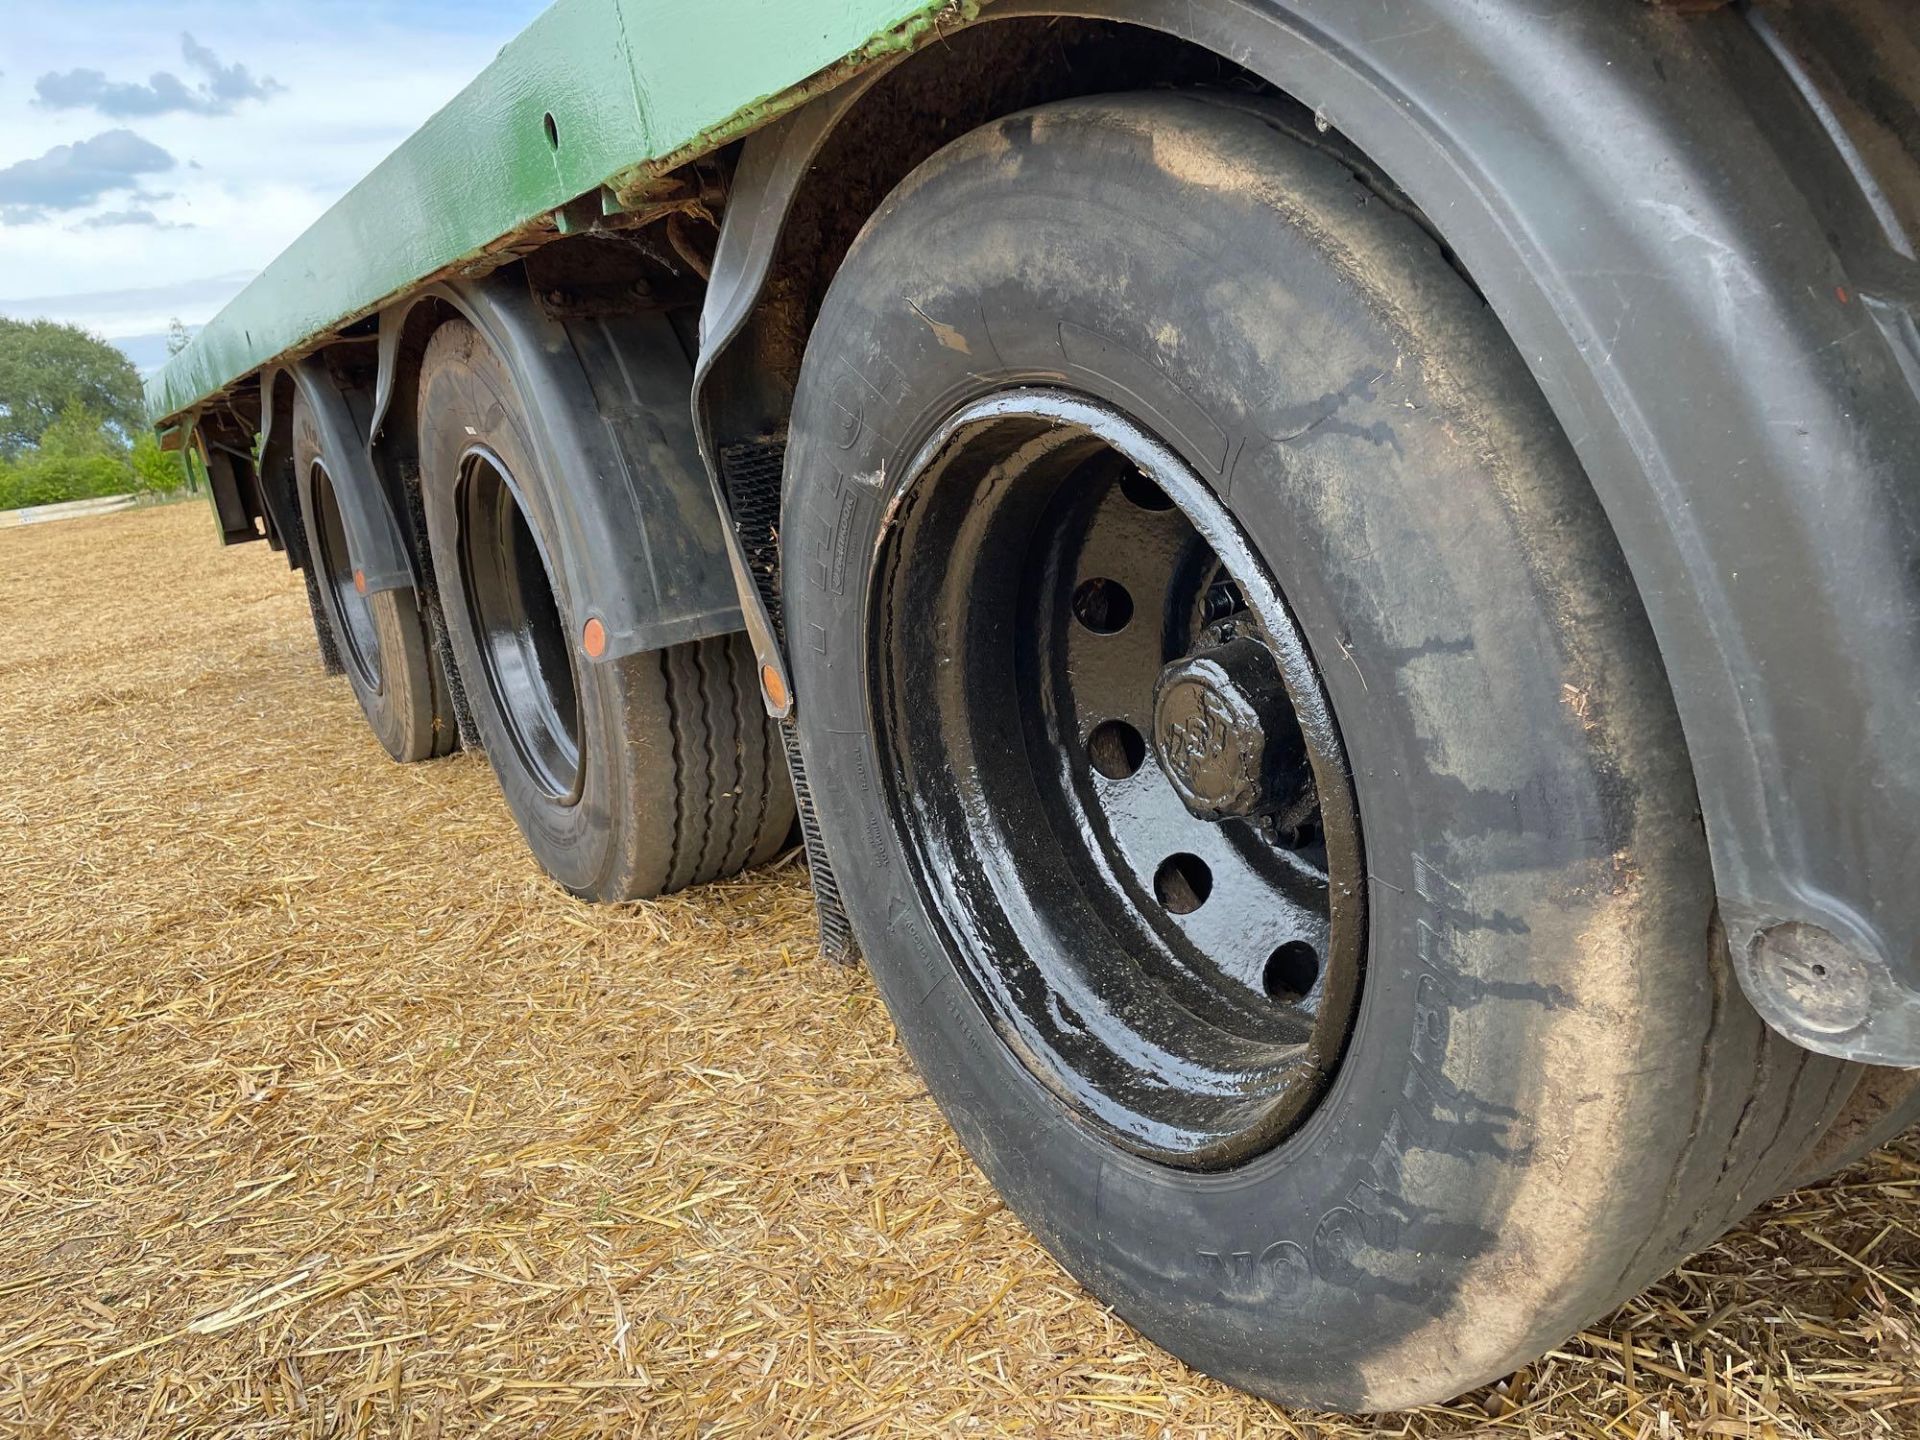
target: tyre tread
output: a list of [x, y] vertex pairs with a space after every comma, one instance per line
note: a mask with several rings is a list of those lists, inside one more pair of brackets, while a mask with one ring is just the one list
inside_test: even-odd
[[770, 858], [792, 827], [792, 799], [783, 764], [775, 765], [771, 729], [750, 683], [750, 654], [741, 635], [729, 635], [691, 642], [660, 652], [665, 730], [672, 742], [674, 822], [662, 893], [723, 879]]
[[1847, 1066], [1848, 1090], [1834, 1121], [1799, 1158], [1788, 1184], [1795, 1189], [1819, 1183], [1863, 1160], [1867, 1155], [1920, 1125], [1920, 1072], [1867, 1065]]
[[[592, 722], [585, 727], [586, 768], [581, 796], [557, 797], [538, 790], [506, 745], [491, 757], [508, 803], [537, 857], [574, 893], [590, 900], [613, 902], [652, 897], [730, 875], [763, 851], [766, 830], [783, 837], [791, 817], [790, 787], [783, 773], [769, 766], [749, 769], [740, 732], [741, 697], [725, 688], [752, 671], [745, 636], [734, 633], [606, 659], [575, 673]], [[548, 481], [510, 369], [468, 320], [445, 320], [428, 342], [421, 370], [420, 510], [437, 571], [431, 593], [443, 599], [432, 630], [455, 657], [446, 677], [455, 712], [482, 740], [506, 723], [489, 689], [476, 682], [481, 671], [470, 619], [459, 602], [458, 462], [469, 437], [496, 429], [524, 493], [522, 502], [536, 531], [565, 531], [546, 518], [566, 506], [567, 492]], [[761, 830], [741, 845], [742, 810], [758, 815]]]

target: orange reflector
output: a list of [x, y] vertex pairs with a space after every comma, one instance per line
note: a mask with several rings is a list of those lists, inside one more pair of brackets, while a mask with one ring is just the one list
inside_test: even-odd
[[770, 705], [777, 709], [785, 709], [788, 703], [787, 689], [777, 669], [771, 665], [764, 665], [761, 669], [760, 676], [765, 696]]
[[584, 625], [582, 635], [582, 645], [585, 652], [590, 658], [598, 658], [605, 654], [607, 643], [607, 634], [601, 619], [591, 617]]
[[353, 576], [355, 590], [362, 595], [367, 594], [367, 585], [365, 576], [363, 571], [356, 569]]

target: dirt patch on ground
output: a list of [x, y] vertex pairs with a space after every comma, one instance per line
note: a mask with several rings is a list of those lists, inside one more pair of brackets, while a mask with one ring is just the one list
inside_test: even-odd
[[0, 534], [0, 1357], [0, 1432], [67, 1436], [838, 1435], [1908, 1435], [1920, 1432], [1920, 1160], [1910, 1140], [1822, 1188], [1780, 1200], [1711, 1252], [1502, 1387], [1377, 1425], [1284, 1414], [1187, 1371], [1089, 1300], [1002, 1209], [940, 1121], [864, 977], [818, 961], [798, 867], [652, 903], [598, 910], [563, 896], [530, 863], [479, 759], [394, 767], [367, 734], [344, 682], [321, 676], [298, 580], [259, 546], [219, 551], [204, 510], [189, 504]]

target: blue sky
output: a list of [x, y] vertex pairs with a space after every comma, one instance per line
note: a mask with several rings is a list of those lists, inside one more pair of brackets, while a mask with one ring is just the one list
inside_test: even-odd
[[464, 85], [547, 0], [81, 0], [11, 0], [0, 58], [0, 315], [43, 316], [80, 323], [122, 344], [143, 365], [154, 361], [169, 318], [200, 325], [322, 211]]

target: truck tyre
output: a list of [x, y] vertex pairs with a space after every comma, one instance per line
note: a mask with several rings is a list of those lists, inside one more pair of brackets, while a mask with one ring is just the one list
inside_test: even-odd
[[867, 963], [932, 1094], [1009, 1204], [1086, 1287], [1190, 1364], [1266, 1397], [1333, 1410], [1381, 1410], [1446, 1399], [1522, 1365], [1645, 1285], [1777, 1191], [1844, 1099], [1846, 1067], [1777, 1039], [1743, 1000], [1713, 919], [1713, 888], [1685, 749], [1652, 637], [1606, 519], [1536, 387], [1489, 311], [1414, 217], [1285, 120], [1163, 93], [1071, 101], [1008, 117], [954, 141], [901, 182], [853, 242], [810, 335], [790, 424], [781, 569], [802, 752], [834, 874]]
[[1858, 1078], [1842, 1110], [1801, 1161], [1790, 1183], [1793, 1189], [1815, 1184], [1849, 1167], [1920, 1124], [1920, 1070], [1864, 1065], [1855, 1067]]
[[351, 472], [337, 458], [327, 455], [305, 395], [296, 391], [292, 414], [295, 481], [307, 543], [311, 601], [317, 598], [337, 659], [374, 734], [394, 761], [411, 762], [445, 755], [457, 746], [458, 734], [422, 612], [412, 589], [360, 592], [332, 477]]
[[468, 322], [453, 319], [434, 331], [424, 359], [420, 385], [422, 496], [449, 641], [477, 729], [512, 815], [538, 861], [569, 892], [598, 902], [645, 898], [727, 876], [773, 857], [789, 834], [795, 812], [782, 748], [760, 701], [751, 649], [738, 633], [594, 663], [575, 653], [581, 623], [551, 549], [564, 496], [544, 472], [520, 398], [504, 365]]

